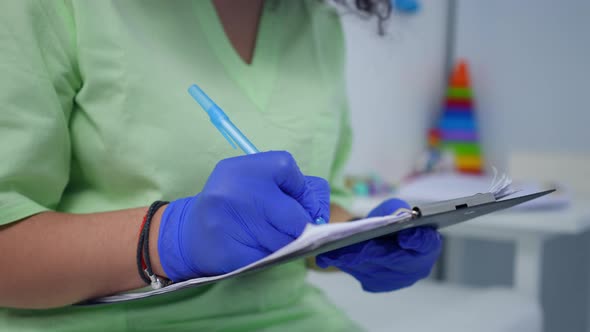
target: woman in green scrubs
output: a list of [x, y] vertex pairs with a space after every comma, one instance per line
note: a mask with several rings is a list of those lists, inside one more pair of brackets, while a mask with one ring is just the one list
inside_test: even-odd
[[[354, 331], [357, 327], [305, 281], [305, 262], [296, 262], [251, 275], [136, 302], [90, 307], [67, 306], [78, 301], [146, 286], [137, 275], [135, 260], [138, 231], [148, 203], [160, 199], [172, 200], [199, 193], [218, 161], [240, 154], [229, 146], [186, 92], [186, 88], [196, 82], [224, 108], [261, 151], [284, 150], [291, 152], [302, 172], [330, 180], [332, 219], [345, 220], [350, 217], [340, 206], [346, 206], [347, 198], [341, 186], [340, 173], [351, 145], [344, 85], [344, 43], [338, 15], [321, 1], [105, 1], [51, 1], [17, 0], [0, 4], [0, 250], [3, 281], [0, 286], [0, 331], [251, 331]], [[157, 252], [151, 252], [157, 266]]]

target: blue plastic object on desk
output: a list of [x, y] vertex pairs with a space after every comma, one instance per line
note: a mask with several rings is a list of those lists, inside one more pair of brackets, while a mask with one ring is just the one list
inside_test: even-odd
[[419, 4], [417, 0], [391, 0], [391, 6], [395, 8], [401, 12], [405, 13], [409, 13], [411, 14], [416, 13], [419, 9], [420, 8]]
[[[254, 154], [260, 152], [246, 137], [231, 121], [229, 118], [218, 105], [209, 98], [202, 89], [195, 84], [194, 84], [187, 89], [189, 93], [208, 114], [212, 123], [221, 133], [235, 149], [237, 144], [245, 154]], [[319, 217], [315, 219], [315, 224], [327, 224], [326, 219]]]

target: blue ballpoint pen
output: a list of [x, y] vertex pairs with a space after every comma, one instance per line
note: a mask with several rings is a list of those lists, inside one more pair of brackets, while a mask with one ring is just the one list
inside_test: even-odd
[[[194, 83], [188, 90], [189, 93], [208, 114], [212, 123], [221, 133], [235, 150], [237, 144], [245, 154], [252, 154], [260, 152], [245, 136], [230, 120], [220, 107], [216, 104]], [[326, 221], [321, 217], [319, 217], [315, 219], [315, 224], [326, 224]]]

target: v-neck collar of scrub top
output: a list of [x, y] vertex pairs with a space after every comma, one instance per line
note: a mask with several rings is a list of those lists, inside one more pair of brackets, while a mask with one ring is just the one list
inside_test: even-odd
[[266, 110], [270, 98], [273, 92], [273, 86], [277, 75], [281, 44], [286, 22], [281, 22], [282, 17], [288, 18], [290, 15], [283, 15], [282, 11], [287, 10], [282, 2], [270, 1], [265, 2], [261, 15], [251, 64], [246, 63], [235, 50], [226, 34], [212, 1], [199, 1], [196, 11], [199, 22], [209, 45], [231, 78], [247, 95], [260, 111]]

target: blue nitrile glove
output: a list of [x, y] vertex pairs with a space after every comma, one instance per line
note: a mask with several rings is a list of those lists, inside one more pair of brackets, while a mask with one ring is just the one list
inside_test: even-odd
[[163, 212], [158, 240], [158, 251], [163, 269], [168, 277], [175, 282], [197, 277], [218, 275], [232, 271], [262, 258], [288, 244], [299, 236], [306, 225], [320, 216], [329, 221], [329, 185], [323, 178], [303, 176], [291, 154], [281, 151], [271, 151], [226, 159], [219, 162], [209, 177], [202, 191], [195, 196], [179, 199], [170, 203]]
[[[390, 291], [410, 286], [419, 280], [428, 276], [441, 251], [441, 237], [437, 231], [428, 227], [420, 227], [403, 230], [394, 235], [381, 237], [331, 251], [317, 256], [316, 261], [317, 265], [323, 268], [334, 266], [356, 278], [361, 283], [363, 290], [371, 292], [381, 292]], [[391, 199], [382, 203], [369, 213], [368, 217], [384, 216], [392, 213], [400, 208], [411, 208], [404, 201], [397, 199]]]

